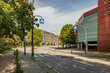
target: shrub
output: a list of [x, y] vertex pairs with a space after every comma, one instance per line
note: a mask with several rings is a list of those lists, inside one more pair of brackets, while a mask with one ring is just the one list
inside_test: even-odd
[[11, 47], [6, 46], [2, 45], [0, 45], [0, 53], [5, 53], [7, 50], [11, 50]]

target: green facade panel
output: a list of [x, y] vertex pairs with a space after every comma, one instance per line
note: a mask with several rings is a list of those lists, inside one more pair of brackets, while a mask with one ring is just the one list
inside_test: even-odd
[[[84, 18], [83, 18], [81, 22], [79, 22], [79, 26], [80, 25], [86, 28], [87, 30], [87, 38], [88, 36], [87, 40], [90, 42], [91, 41], [97, 41], [97, 27], [98, 21], [97, 16], [98, 18], [98, 13], [95, 13], [91, 15]], [[78, 42], [83, 42], [85, 39], [85, 32], [83, 28], [82, 27], [78, 27], [77, 38]]]

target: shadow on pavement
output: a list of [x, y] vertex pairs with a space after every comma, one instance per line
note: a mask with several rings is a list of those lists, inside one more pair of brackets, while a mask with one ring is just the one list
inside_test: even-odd
[[13, 52], [10, 52], [6, 54], [1, 56], [0, 59], [0, 73], [13, 73], [13, 72], [15, 68], [15, 64], [14, 66], [15, 60], [15, 56], [14, 58]]
[[37, 58], [36, 57], [35, 55], [35, 60], [32, 60], [31, 57], [31, 53], [27, 53], [25, 56], [23, 52], [19, 50], [19, 53], [21, 61], [21, 68], [23, 69], [24, 73], [56, 73], [56, 72], [52, 70], [52, 69], [48, 67]]
[[[93, 52], [94, 53], [87, 52], [89, 53], [85, 54], [85, 51], [80, 51], [75, 49], [70, 49], [58, 48], [60, 49], [53, 47], [49, 47], [52, 48], [53, 48], [60, 52], [73, 54], [74, 56], [74, 54], [79, 56], [89, 58], [94, 59], [98, 59], [106, 61], [110, 61], [110, 59], [98, 57], [93, 56], [93, 55], [97, 55]], [[69, 51], [71, 52], [67, 52], [66, 50], [71, 50]], [[72, 53], [71, 51], [72, 50]], [[76, 53], [76, 51], [77, 51], [77, 52]]]
[[61, 73], [109, 73], [110, 71], [110, 66], [109, 66], [102, 64], [97, 63], [93, 63], [86, 61], [78, 59], [67, 57], [65, 57], [61, 55], [57, 55], [43, 54], [35, 54], [36, 56], [42, 60], [55, 69]]

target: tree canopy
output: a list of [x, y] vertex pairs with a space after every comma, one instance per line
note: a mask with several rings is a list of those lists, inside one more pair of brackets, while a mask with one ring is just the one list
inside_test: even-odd
[[73, 26], [72, 24], [67, 24], [64, 26], [63, 27], [60, 34], [60, 38], [63, 43], [68, 44], [66, 43], [74, 44], [75, 42], [75, 36]]
[[36, 24], [36, 21], [39, 19], [35, 18], [35, 16], [33, 14], [34, 7], [32, 3], [29, 3], [29, 0], [0, 0], [0, 49], [2, 46], [2, 48], [8, 45], [5, 44], [8, 43], [13, 43], [11, 42], [15, 43], [13, 44], [18, 43], [23, 41], [25, 36], [26, 36], [28, 31], [30, 31], [33, 27], [34, 29], [34, 25], [40, 26], [38, 25], [40, 24]]
[[36, 23], [34, 22], [38, 20], [33, 16], [33, 11], [34, 9], [33, 4], [29, 3], [28, 0], [0, 0], [0, 37], [1, 37], [5, 36], [11, 38], [15, 38], [12, 36], [16, 35], [20, 37], [23, 42], [24, 36], [26, 36], [26, 31], [30, 31], [30, 29], [34, 26], [32, 25], [37, 25], [38, 27], [38, 24], [34, 24]]
[[16, 25], [14, 21], [15, 21], [14, 14], [13, 15], [14, 11], [13, 7], [9, 4], [5, 2], [0, 0], [0, 37], [4, 37], [2, 36], [7, 35], [5, 36], [10, 35], [14, 32], [15, 28], [15, 24]]
[[[33, 30], [34, 37], [33, 35], [34, 43], [40, 43], [42, 40], [42, 36], [40, 30], [36, 29]], [[31, 33], [32, 35], [32, 30], [30, 30], [27, 35], [28, 41], [26, 42], [31, 43], [32, 41], [32, 37]]]

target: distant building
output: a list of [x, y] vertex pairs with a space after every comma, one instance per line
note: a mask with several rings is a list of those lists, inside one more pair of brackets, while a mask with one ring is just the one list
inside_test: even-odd
[[58, 35], [55, 35], [54, 41], [55, 39], [55, 45], [59, 45], [58, 44], [60, 45], [61, 44], [61, 40], [60, 40]]
[[58, 36], [50, 32], [44, 30], [40, 30], [42, 35], [42, 40], [41, 45], [57, 45], [58, 41], [58, 37], [57, 39]]

